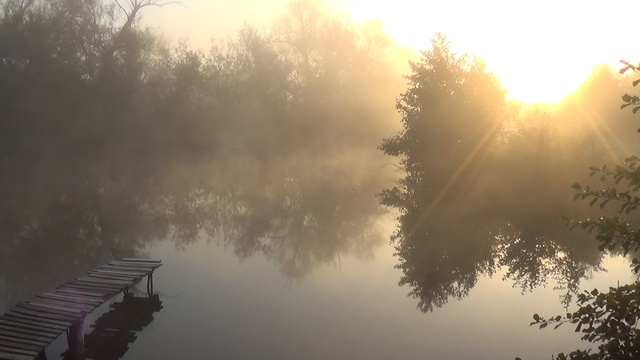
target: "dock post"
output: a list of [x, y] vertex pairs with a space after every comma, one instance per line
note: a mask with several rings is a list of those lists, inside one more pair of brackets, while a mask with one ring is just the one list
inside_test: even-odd
[[147, 287], [147, 291], [148, 297], [151, 297], [153, 294], [153, 272], [150, 272], [148, 276]]
[[84, 319], [84, 315], [79, 321], [72, 324], [67, 333], [69, 351], [72, 356], [77, 359], [81, 359], [82, 354], [84, 350], [84, 335], [83, 331]]

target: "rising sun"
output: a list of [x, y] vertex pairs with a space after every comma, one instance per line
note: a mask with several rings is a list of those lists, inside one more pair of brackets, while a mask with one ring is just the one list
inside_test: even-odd
[[496, 0], [451, 2], [443, 1], [403, 0], [388, 1], [382, 0], [334, 0], [342, 2], [342, 7], [355, 21], [378, 20], [383, 21], [385, 30], [400, 44], [409, 46], [417, 50], [427, 49], [431, 38], [436, 31], [446, 35], [451, 42], [454, 50], [473, 53], [484, 60], [488, 69], [496, 75], [507, 90], [511, 98], [528, 103], [542, 102], [551, 103], [557, 102], [576, 89], [587, 77], [595, 65], [603, 63], [614, 63], [622, 58], [640, 61], [640, 52], [628, 43], [628, 39], [620, 35], [635, 33], [633, 14], [640, 10], [640, 3], [626, 0], [612, 0], [606, 3], [548, 0], [508, 1]]

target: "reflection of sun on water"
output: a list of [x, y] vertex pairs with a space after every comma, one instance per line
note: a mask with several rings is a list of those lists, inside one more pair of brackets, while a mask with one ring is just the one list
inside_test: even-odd
[[538, 102], [556, 103], [577, 88], [587, 77], [595, 65], [606, 62], [615, 62], [622, 57], [634, 59], [640, 55], [631, 45], [625, 42], [624, 34], [633, 32], [632, 26], [635, 22], [630, 14], [637, 10], [640, 5], [626, 0], [612, 0], [607, 3], [547, 0], [529, 1], [503, 1], [499, 0], [440, 2], [417, 0], [340, 0], [348, 13], [357, 21], [376, 19], [384, 21], [386, 31], [400, 43], [418, 49], [426, 49], [429, 45], [429, 40], [436, 31], [444, 34], [452, 41], [452, 48], [460, 52], [471, 52], [484, 59], [489, 70], [498, 76], [512, 98], [529, 103]]

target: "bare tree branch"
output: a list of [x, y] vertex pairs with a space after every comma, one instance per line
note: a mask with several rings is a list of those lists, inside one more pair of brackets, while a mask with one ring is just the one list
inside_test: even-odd
[[127, 10], [121, 5], [119, 0], [115, 0], [116, 3], [119, 8], [124, 12], [128, 19], [129, 15], [129, 14]]

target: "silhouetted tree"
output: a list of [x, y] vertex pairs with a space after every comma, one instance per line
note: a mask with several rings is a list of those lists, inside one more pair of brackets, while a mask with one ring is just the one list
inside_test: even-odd
[[580, 281], [599, 265], [600, 257], [583, 250], [575, 239], [566, 237], [560, 214], [565, 212], [570, 195], [562, 181], [572, 170], [570, 156], [562, 153], [568, 148], [554, 135], [551, 120], [543, 111], [533, 112], [519, 122], [505, 98], [505, 93], [497, 80], [477, 58], [455, 54], [445, 37], [437, 34], [430, 50], [423, 52], [420, 61], [411, 64], [412, 72], [407, 78], [410, 87], [397, 101], [397, 108], [401, 115], [403, 128], [398, 135], [385, 139], [380, 147], [385, 154], [398, 157], [403, 176], [398, 186], [383, 191], [379, 196], [382, 203], [399, 211], [397, 230], [392, 237], [403, 275], [399, 283], [411, 285], [411, 295], [419, 299], [418, 307], [424, 311], [443, 305], [451, 299], [465, 297], [481, 275], [489, 275], [506, 266], [506, 278], [514, 280], [517, 285], [528, 290], [554, 277], [569, 293], [562, 296], [565, 303], [577, 289]]
[[[412, 74], [406, 77], [410, 88], [398, 99], [397, 108], [402, 116], [403, 131], [396, 136], [385, 139], [381, 147], [385, 154], [400, 157], [400, 165], [405, 174], [398, 186], [380, 193], [381, 202], [400, 211], [398, 228], [392, 239], [395, 243], [400, 262], [398, 266], [404, 273], [400, 283], [412, 285], [412, 294], [420, 299], [420, 309], [431, 310], [433, 305], [442, 306], [450, 296], [463, 297], [475, 283], [478, 271], [487, 267], [492, 259], [491, 248], [482, 245], [486, 240], [475, 244], [453, 245], [438, 237], [458, 220], [456, 214], [450, 218], [452, 206], [468, 209], [469, 204], [465, 204], [466, 195], [473, 184], [472, 179], [482, 167], [483, 159], [494, 142], [500, 126], [499, 110], [504, 104], [504, 93], [496, 79], [487, 71], [478, 59], [455, 54], [444, 36], [437, 35], [432, 41], [432, 49], [423, 52], [419, 62], [411, 63]], [[465, 234], [459, 233], [460, 238], [476, 239], [477, 228], [470, 228], [467, 223]]]

